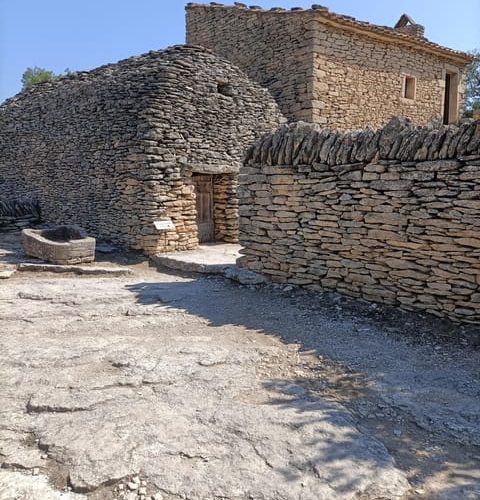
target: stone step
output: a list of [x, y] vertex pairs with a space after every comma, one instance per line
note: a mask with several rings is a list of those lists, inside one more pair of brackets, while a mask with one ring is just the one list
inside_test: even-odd
[[41, 272], [64, 273], [72, 273], [82, 275], [98, 275], [121, 276], [131, 274], [132, 270], [130, 268], [122, 267], [92, 266], [70, 265], [61, 265], [38, 263], [22, 263], [17, 266], [18, 271], [23, 272]]

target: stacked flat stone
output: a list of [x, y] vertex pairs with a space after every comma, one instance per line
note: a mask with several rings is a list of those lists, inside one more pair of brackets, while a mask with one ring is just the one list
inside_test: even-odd
[[366, 130], [343, 134], [321, 129], [314, 125], [299, 123], [283, 127], [273, 135], [267, 135], [249, 150], [240, 178], [240, 240], [244, 247], [240, 265], [265, 274], [273, 281], [304, 286], [313, 289], [334, 289], [346, 294], [402, 307], [410, 310], [421, 309], [437, 315], [469, 322], [480, 322], [480, 122], [469, 122], [460, 126], [418, 127], [403, 119], [395, 118], [379, 131]]
[[[201, 47], [178, 46], [134, 57], [87, 72], [80, 72], [57, 81], [39, 84], [6, 101], [0, 108], [0, 197], [28, 195], [38, 200], [45, 221], [60, 224], [79, 224], [93, 236], [153, 254], [158, 252], [190, 249], [198, 246], [195, 200], [192, 171], [224, 175], [222, 182], [228, 184], [217, 196], [222, 198], [226, 210], [216, 212], [218, 227], [227, 240], [237, 240], [238, 224], [232, 224], [232, 215], [237, 211], [236, 188], [238, 171], [247, 148], [259, 137], [278, 128], [285, 120], [267, 90], [252, 82], [238, 68]], [[176, 230], [160, 231], [154, 227], [154, 221], [170, 218], [176, 226]]]
[[230, 243], [238, 243], [239, 225], [238, 198], [237, 196], [238, 180], [238, 175], [233, 176], [225, 174], [214, 177], [213, 197], [214, 207], [215, 233], [215, 240]]
[[247, 8], [240, 5], [233, 6], [189, 4], [187, 8], [187, 42], [209, 48], [222, 57], [226, 58], [239, 67], [252, 79], [268, 89], [280, 105], [282, 112], [290, 119], [311, 121], [308, 106], [308, 90], [305, 79], [310, 67], [309, 48], [311, 41], [311, 34], [306, 17], [282, 15], [284, 11], [265, 11], [260, 8]]
[[10, 199], [0, 199], [0, 232], [3, 232], [19, 230], [32, 226], [39, 223], [41, 218], [40, 209], [38, 201], [30, 199], [18, 198], [14, 198]]

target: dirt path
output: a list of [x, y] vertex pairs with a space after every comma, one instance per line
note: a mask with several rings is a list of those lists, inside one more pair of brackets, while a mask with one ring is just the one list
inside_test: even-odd
[[480, 498], [480, 354], [467, 341], [469, 332], [448, 323], [384, 309], [326, 293], [323, 297], [294, 290], [265, 287], [242, 287], [222, 279], [166, 274], [139, 263], [129, 278], [89, 278], [18, 274], [0, 283], [0, 499], [73, 499], [106, 500], [114, 498], [213, 499], [314, 500], [325, 499]]

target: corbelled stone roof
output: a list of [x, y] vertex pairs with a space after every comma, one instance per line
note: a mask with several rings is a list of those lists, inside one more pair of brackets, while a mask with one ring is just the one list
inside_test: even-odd
[[[92, 128], [90, 139], [100, 134], [100, 125], [104, 126], [104, 134], [131, 137], [132, 130], [136, 130], [136, 140], [153, 141], [178, 152], [184, 162], [199, 171], [237, 171], [241, 164], [244, 152], [253, 141], [264, 133], [274, 130], [285, 121], [275, 101], [268, 91], [248, 78], [239, 68], [204, 47], [179, 45], [105, 65], [90, 71], [77, 72], [54, 81], [39, 83], [7, 100], [0, 107], [0, 157], [5, 146], [23, 131], [33, 127], [38, 133], [50, 126], [58, 135], [57, 140], [62, 142], [64, 130], [58, 124], [67, 121], [65, 126], [76, 127], [84, 121], [86, 125], [75, 133], [75, 137], [80, 137], [87, 126]], [[46, 141], [52, 141], [52, 130]]]
[[272, 13], [280, 15], [314, 15], [317, 20], [327, 25], [330, 25], [342, 29], [385, 41], [394, 42], [403, 46], [410, 46], [411, 48], [434, 54], [466, 65], [472, 62], [474, 58], [470, 54], [445, 47], [430, 41], [424, 37], [414, 36], [406, 31], [386, 26], [375, 25], [365, 21], [360, 21], [353, 17], [332, 12], [326, 7], [317, 4], [313, 4], [310, 9], [305, 9], [296, 7], [289, 10], [283, 8], [275, 7], [268, 10], [254, 5], [250, 6], [235, 1], [234, 5], [225, 5], [220, 3], [212, 2], [209, 4], [200, 4], [191, 2], [187, 4], [187, 8], [209, 8], [240, 9], [254, 13]]
[[[165, 83], [170, 87], [171, 73], [187, 81], [188, 69], [192, 78], [195, 74], [194, 68], [206, 67], [213, 64], [224, 66], [225, 72], [230, 72], [233, 78], [240, 77], [246, 81], [247, 77], [235, 66], [230, 61], [221, 58], [209, 49], [203, 47], [191, 45], [176, 45], [161, 50], [153, 51], [124, 59], [114, 63], [109, 63], [87, 71], [76, 71], [52, 81], [40, 82], [8, 99], [1, 103], [0, 108], [24, 99], [33, 94], [48, 94], [62, 88], [67, 88], [77, 83], [86, 83], [115, 82], [119, 84], [125, 80], [132, 87], [146, 81], [150, 82], [148, 76], [161, 74], [167, 76], [154, 83]], [[258, 85], [248, 81], [253, 85]]]

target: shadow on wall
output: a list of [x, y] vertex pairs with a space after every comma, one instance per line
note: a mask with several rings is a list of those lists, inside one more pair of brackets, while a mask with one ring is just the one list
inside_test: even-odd
[[[430, 392], [455, 392], [462, 367], [452, 362], [451, 372], [443, 373], [444, 367], [436, 365], [434, 350], [435, 340], [444, 336], [448, 347], [450, 341], [457, 343], [464, 327], [426, 315], [414, 314], [374, 304], [369, 304], [332, 293], [314, 295], [305, 291], [288, 292], [265, 289], [252, 290], [219, 280], [200, 279], [187, 282], [143, 283], [127, 285], [140, 304], [166, 306], [206, 319], [212, 327], [240, 326], [252, 331], [253, 339], [257, 333], [276, 337], [285, 343], [300, 346], [300, 361], [289, 375], [269, 372], [263, 386], [277, 396], [267, 402], [282, 409], [306, 414], [305, 427], [316, 424], [310, 413], [318, 411], [317, 419], [339, 429], [352, 423], [339, 414], [337, 403], [342, 403], [356, 414], [356, 425], [360, 425], [385, 444], [402, 469], [415, 469], [416, 486], [420, 487], [423, 480], [439, 476], [453, 466], [462, 471], [463, 476], [455, 477], [463, 486], [456, 486], [454, 479], [439, 498], [449, 498], [480, 486], [474, 476], [479, 467], [478, 461], [467, 458], [462, 442], [466, 429], [451, 432], [445, 424], [457, 410], [434, 400], [428, 400]], [[313, 433], [309, 444], [316, 449], [315, 459], [292, 455], [291, 467], [281, 471], [287, 480], [294, 481], [302, 469], [309, 468], [322, 477], [321, 465], [327, 462], [351, 460], [365, 465], [366, 457], [356, 445], [356, 435], [346, 432], [341, 440], [328, 441], [325, 436], [318, 438]], [[403, 417], [413, 410], [408, 405], [423, 398], [421, 403], [424, 413], [403, 421], [401, 434], [394, 433], [395, 420], [362, 417], [362, 413], [372, 400], [388, 404], [391, 391], [403, 398]], [[335, 472], [334, 484], [337, 492], [346, 491], [353, 486], [351, 477], [340, 466]], [[441, 445], [425, 450], [427, 434], [436, 431]], [[366, 463], [376, 474], [391, 464], [379, 458], [375, 463]], [[320, 355], [321, 363], [313, 356], [310, 363], [302, 363], [303, 356]], [[421, 430], [421, 419], [427, 420], [430, 414], [433, 420]], [[480, 356], [470, 351], [471, 361], [480, 362]], [[342, 366], [342, 362], [357, 369], [357, 374]], [[384, 390], [382, 398], [377, 390], [381, 385]], [[480, 438], [473, 429], [472, 440]], [[381, 457], [382, 452], [371, 455]]]

